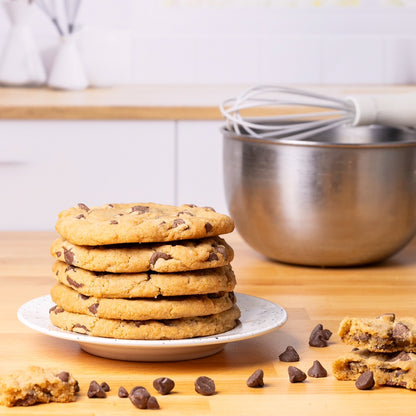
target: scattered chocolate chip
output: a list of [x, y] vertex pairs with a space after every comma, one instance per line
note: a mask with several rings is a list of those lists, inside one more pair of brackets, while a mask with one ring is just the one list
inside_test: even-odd
[[34, 391], [29, 391], [23, 399], [19, 399], [13, 404], [16, 406], [22, 406], [24, 407], [33, 405], [37, 403], [37, 399], [36, 395]]
[[95, 315], [97, 312], [99, 305], [99, 303], [96, 303], [92, 304], [92, 305], [88, 307], [88, 309], [91, 313]]
[[178, 218], [180, 215], [186, 215], [193, 216], [195, 215], [188, 211], [179, 211], [177, 214]]
[[297, 352], [294, 348], [293, 346], [288, 346], [284, 352], [279, 355], [280, 362], [281, 361], [286, 362], [296, 362], [300, 360], [300, 358]]
[[174, 388], [175, 384], [173, 380], [169, 378], [165, 377], [160, 377], [162, 378], [158, 378], [153, 381], [153, 386], [160, 394], [165, 395], [169, 393]]
[[80, 214], [75, 217], [77, 219], [85, 219], [85, 218], [84, 214]]
[[145, 206], [137, 205], [139, 206], [134, 206], [131, 208], [131, 212], [137, 212], [139, 214], [143, 214], [147, 212], [149, 212], [149, 206]]
[[184, 220], [180, 218], [173, 220], [172, 224], [172, 228], [177, 228], [179, 225], [186, 224]]
[[307, 378], [307, 375], [302, 371], [296, 367], [292, 366], [289, 366], [288, 368], [289, 380], [291, 383], [295, 383], [302, 382]]
[[67, 264], [72, 265], [74, 261], [74, 253], [70, 250], [69, 250], [64, 247], [63, 249], [64, 251], [64, 260]]
[[147, 321], [140, 320], [137, 320], [133, 321], [133, 322], [136, 327], [139, 327], [147, 323], [145, 322]]
[[216, 252], [220, 254], [226, 259], [227, 257], [227, 252], [224, 246], [222, 245], [219, 245], [215, 246], [215, 248]]
[[148, 400], [150, 398], [150, 394], [147, 390], [147, 389], [141, 386], [136, 386], [130, 391], [129, 398], [133, 405], [138, 408], [142, 409], [146, 409]]
[[106, 397], [106, 393], [98, 383], [94, 380], [92, 381], [91, 381], [87, 394], [89, 398], [104, 398]]
[[205, 376], [201, 376], [196, 379], [195, 384], [195, 391], [200, 394], [203, 395], [211, 395], [215, 394], [215, 381], [210, 378]]
[[56, 251], [58, 252], [55, 252], [55, 254], [58, 258], [61, 257], [62, 253], [60, 251]]
[[183, 205], [191, 208], [194, 208], [198, 206], [194, 204], [193, 204], [185, 204]]
[[364, 334], [360, 334], [358, 338], [359, 338], [359, 340], [363, 342], [367, 342], [371, 337], [371, 335], [367, 333], [362, 333]]
[[212, 223], [211, 225], [208, 221], [206, 224], [205, 222], [205, 229], [206, 233], [207, 233], [211, 232], [213, 228]]
[[216, 212], [214, 208], [207, 206], [206, 206], [202, 208], [204, 208], [204, 209], [209, 211]]
[[118, 221], [114, 220], [111, 220], [110, 223], [111, 225], [115, 225], [118, 224]]
[[76, 267], [72, 265], [68, 265], [65, 270], [65, 272], [71, 271], [71, 270], [75, 272], [76, 272]]
[[110, 391], [110, 387], [106, 382], [102, 382], [100, 386], [101, 386], [101, 387], [105, 392], [109, 392]]
[[248, 387], [263, 387], [264, 385], [264, 380], [263, 382], [264, 374], [264, 373], [262, 369], [258, 369], [247, 379], [246, 383]]
[[77, 380], [75, 380], [75, 383], [74, 388], [75, 392], [79, 392], [80, 390], [79, 384]]
[[153, 253], [149, 261], [152, 266], [154, 266], [158, 259], [168, 260], [172, 259], [172, 256], [166, 253], [157, 251]]
[[109, 202], [108, 207], [113, 208], [114, 208], [114, 205], [110, 203]]
[[318, 360], [315, 360], [313, 363], [312, 367], [309, 369], [307, 373], [310, 377], [319, 378], [327, 377], [327, 371]]
[[356, 388], [362, 390], [367, 390], [372, 389], [375, 384], [375, 383], [372, 371], [366, 371], [360, 375], [356, 381], [355, 384]]
[[207, 261], [217, 261], [219, 259], [217, 254], [212, 252], [211, 252], [208, 257]]
[[59, 307], [56, 305], [49, 309], [50, 314], [52, 312], [54, 312], [56, 314], [65, 312], [65, 310], [61, 307]]
[[68, 372], [64, 371], [61, 372], [57, 374], [56, 373], [56, 377], [60, 379], [61, 381], [66, 383], [67, 382], [69, 381], [70, 374]]
[[90, 211], [89, 207], [83, 203], [78, 203], [78, 208], [82, 209], [80, 210]]
[[404, 324], [400, 322], [394, 324], [392, 335], [393, 337], [394, 338], [398, 340], [405, 340], [410, 335], [410, 331], [408, 327]]
[[79, 283], [72, 279], [68, 276], [66, 276], [66, 279], [68, 283], [72, 286], [76, 288], [80, 288], [84, 286], [84, 284], [83, 283]]
[[147, 409], [158, 409], [160, 408], [159, 404], [157, 400], [154, 396], [150, 396], [147, 402]]
[[309, 345], [315, 347], [327, 347], [328, 345], [328, 341], [332, 334], [332, 332], [331, 331], [327, 329], [323, 329], [323, 325], [322, 324], [318, 324], [312, 331], [310, 335], [309, 341]]
[[118, 396], [121, 398], [127, 398], [129, 395], [128, 391], [122, 386], [121, 386], [118, 391]]
[[386, 321], [389, 322], [394, 322], [395, 320], [395, 314], [393, 313], [386, 313], [377, 317], [377, 319], [381, 319]]

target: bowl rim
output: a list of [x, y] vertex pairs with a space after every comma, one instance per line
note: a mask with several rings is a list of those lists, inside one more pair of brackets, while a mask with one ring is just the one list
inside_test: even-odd
[[308, 140], [276, 139], [264, 139], [256, 138], [252, 136], [243, 134], [238, 134], [228, 129], [226, 125], [223, 125], [220, 130], [224, 138], [241, 141], [245, 141], [255, 143], [290, 146], [309, 147], [342, 148], [367, 148], [371, 149], [380, 148], [391, 148], [412, 147], [416, 147], [416, 130], [406, 129], [406, 130], [394, 127], [377, 125], [367, 126], [361, 126], [356, 128], [361, 128], [365, 127], [375, 129], [390, 129], [403, 132], [409, 136], [413, 136], [414, 140], [409, 139], [401, 140], [388, 141], [380, 143], [332, 143]]

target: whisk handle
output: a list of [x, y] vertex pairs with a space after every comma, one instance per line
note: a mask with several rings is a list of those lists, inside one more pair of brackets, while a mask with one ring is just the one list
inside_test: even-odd
[[399, 126], [416, 127], [416, 93], [405, 93], [401, 94], [366, 95], [346, 97], [346, 100], [352, 103], [355, 108], [355, 117], [352, 123], [353, 126], [367, 125], [374, 124], [379, 124], [393, 126]]

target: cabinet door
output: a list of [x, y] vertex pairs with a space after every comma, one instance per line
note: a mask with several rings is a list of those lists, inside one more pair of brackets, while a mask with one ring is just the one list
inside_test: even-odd
[[203, 206], [212, 206], [217, 212], [228, 213], [224, 192], [223, 177], [222, 144], [222, 136], [219, 128], [225, 123], [217, 121], [179, 121], [177, 127], [178, 147], [177, 151], [178, 155], [177, 179], [177, 204], [192, 203]]
[[0, 187], [1, 193], [0, 216], [0, 230], [46, 230], [53, 229], [58, 213], [62, 210], [81, 202], [91, 206], [114, 202], [145, 202], [174, 203], [174, 130], [174, 122], [126, 121], [0, 121]]

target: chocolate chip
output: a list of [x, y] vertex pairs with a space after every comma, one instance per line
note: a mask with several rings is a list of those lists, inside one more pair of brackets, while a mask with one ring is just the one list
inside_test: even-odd
[[80, 214], [75, 217], [77, 219], [85, 219], [85, 218], [84, 214]]
[[[76, 323], [78, 324], [74, 324], [72, 329], [74, 330], [75, 329], [81, 329], [86, 332], [83, 333], [87, 334], [89, 331], [87, 327], [83, 325]], [[78, 332], [80, 331], [76, 331], [74, 332]]]
[[49, 313], [54, 312], [56, 314], [65, 312], [63, 311], [65, 310], [61, 307], [59, 307], [56, 305], [54, 306], [49, 309]]
[[176, 228], [180, 225], [185, 224], [185, 221], [184, 220], [179, 218], [180, 219], [175, 219], [172, 224], [172, 228]]
[[154, 266], [158, 259], [162, 258], [160, 259], [168, 260], [172, 259], [172, 256], [166, 253], [157, 251], [153, 253], [149, 261], [152, 266]]
[[312, 331], [310, 335], [309, 341], [309, 345], [315, 347], [327, 347], [328, 345], [328, 341], [332, 334], [332, 332], [331, 331], [327, 329], [323, 329], [323, 325], [322, 324], [318, 324]]
[[196, 379], [195, 384], [195, 391], [200, 394], [203, 395], [211, 395], [215, 394], [215, 381], [210, 378], [205, 376], [201, 376]]
[[366, 371], [360, 375], [356, 381], [355, 384], [356, 388], [362, 390], [367, 390], [372, 389], [375, 384], [375, 383], [372, 371]]
[[377, 319], [381, 319], [388, 322], [394, 322], [395, 320], [395, 314], [393, 313], [386, 313], [377, 317]]
[[56, 251], [58, 252], [55, 252], [55, 255], [59, 258], [62, 254], [60, 251]]
[[130, 391], [129, 398], [133, 405], [138, 408], [142, 409], [146, 409], [148, 400], [150, 398], [150, 394], [147, 390], [147, 389], [141, 386], [136, 386]]
[[264, 373], [262, 369], [258, 369], [247, 379], [246, 383], [248, 387], [263, 387], [264, 385], [263, 376], [264, 378]]
[[296, 362], [300, 360], [300, 358], [296, 350], [292, 346], [288, 346], [284, 352], [279, 355], [279, 357], [280, 361], [287, 362]]
[[76, 272], [76, 267], [72, 265], [68, 265], [65, 270], [65, 272], [71, 271], [71, 270], [75, 272]]
[[212, 252], [211, 252], [208, 257], [207, 261], [218, 261], [219, 259], [217, 254]]
[[78, 293], [78, 298], [80, 298], [82, 300], [88, 300], [89, 298], [89, 296], [83, 295], [85, 294]]
[[101, 386], [101, 387], [105, 392], [109, 392], [110, 391], [110, 387], [106, 382], [102, 382], [100, 386]]
[[361, 342], [367, 342], [371, 337], [371, 335], [367, 333], [362, 333], [364, 334], [360, 334], [359, 337], [358, 337]]
[[302, 382], [307, 378], [307, 375], [302, 371], [296, 367], [292, 366], [289, 366], [288, 368], [289, 380], [291, 383], [295, 383]]
[[215, 248], [216, 252], [220, 254], [226, 259], [227, 259], [228, 255], [227, 257], [227, 252], [224, 246], [222, 245], [217, 245], [219, 246], [215, 246]]
[[204, 208], [204, 209], [212, 212], [216, 212], [214, 208], [207, 206], [206, 206], [202, 208]]
[[106, 393], [98, 383], [94, 380], [92, 381], [91, 381], [87, 394], [89, 398], [104, 398], [106, 397]]
[[400, 322], [394, 324], [392, 335], [393, 337], [394, 338], [398, 340], [405, 340], [410, 335], [410, 331], [408, 327], [404, 324]]
[[114, 206], [111, 202], [110, 204], [109, 202], [108, 207], [113, 208], [114, 208]]
[[160, 394], [165, 395], [167, 394], [174, 388], [175, 384], [173, 380], [169, 378], [163, 377], [159, 378], [158, 378], [153, 381], [153, 386]]
[[205, 222], [205, 229], [206, 233], [207, 233], [211, 232], [213, 228], [212, 223], [211, 225], [208, 221], [206, 224]]
[[34, 391], [32, 390], [33, 391], [29, 391], [23, 399], [19, 399], [13, 404], [16, 406], [24, 406], [24, 407], [33, 405], [37, 403], [37, 397]]
[[67, 382], [69, 381], [70, 375], [68, 372], [64, 371], [61, 372], [57, 374], [56, 373], [56, 377], [60, 379], [61, 381], [66, 383]]
[[118, 224], [118, 221], [114, 220], [111, 220], [110, 223], [111, 225], [115, 225]]
[[133, 321], [133, 322], [136, 327], [139, 327], [147, 323], [145, 322], [147, 321], [140, 320], [137, 320]]
[[64, 251], [64, 260], [67, 264], [72, 265], [74, 261], [74, 253], [70, 250], [69, 250], [64, 247], [63, 249]]
[[147, 409], [158, 409], [160, 408], [159, 404], [157, 400], [154, 396], [150, 396], [147, 402]]
[[188, 211], [179, 211], [177, 214], [178, 218], [180, 215], [186, 215], [193, 216], [195, 215]]
[[96, 303], [92, 304], [92, 305], [88, 307], [88, 309], [91, 313], [95, 315], [97, 312], [99, 305], [99, 303]]
[[194, 204], [193, 204], [185, 204], [183, 205], [191, 208], [194, 208], [198, 206]]
[[394, 356], [387, 360], [385, 360], [389, 362], [402, 361], [407, 361], [411, 360], [410, 354], [404, 351], [402, 351], [398, 353], [394, 355]]
[[313, 363], [312, 367], [309, 369], [307, 373], [310, 377], [319, 378], [327, 377], [327, 371], [318, 360], [315, 360]]
[[131, 212], [137, 212], [139, 214], [143, 214], [147, 212], [149, 212], [150, 209], [149, 206], [145, 206], [137, 205], [138, 206], [134, 206], [131, 208]]
[[78, 203], [78, 208], [82, 209], [80, 210], [90, 211], [89, 207], [83, 203]]
[[121, 386], [118, 391], [118, 396], [121, 398], [127, 398], [129, 395], [128, 391], [122, 386]]
[[84, 284], [83, 283], [79, 283], [72, 279], [68, 276], [66, 276], [66, 279], [68, 283], [72, 286], [76, 288], [80, 288], [84, 286]]

